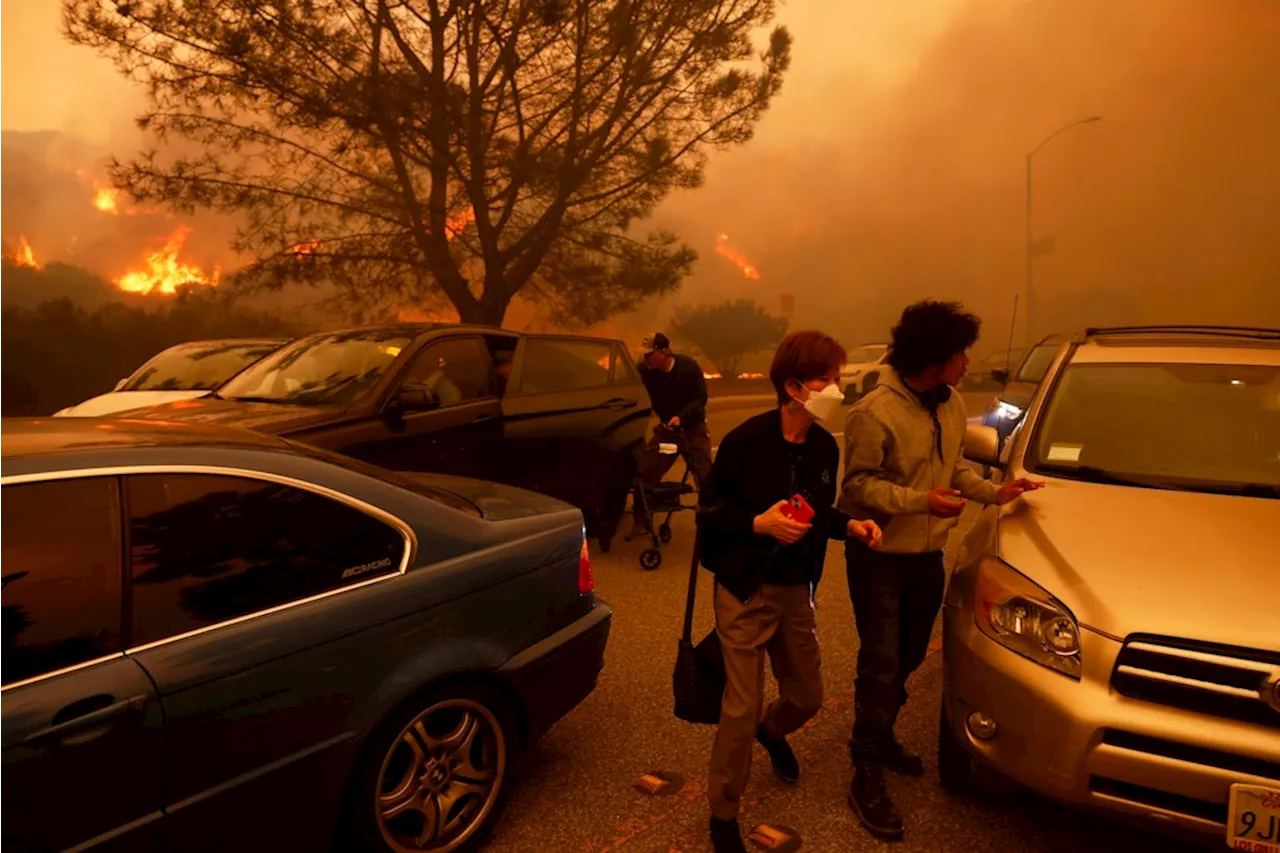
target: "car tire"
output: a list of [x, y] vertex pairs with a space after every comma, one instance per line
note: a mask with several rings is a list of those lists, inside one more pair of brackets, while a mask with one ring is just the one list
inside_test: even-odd
[[972, 759], [969, 754], [953, 735], [944, 708], [939, 718], [938, 749], [938, 772], [943, 788], [953, 795], [962, 796], [972, 793], [975, 780]]
[[486, 685], [464, 683], [427, 691], [406, 702], [380, 726], [366, 750], [349, 790], [347, 824], [340, 849], [384, 853], [471, 853], [479, 848], [500, 818], [514, 785], [521, 750], [519, 727], [509, 701], [499, 690]]

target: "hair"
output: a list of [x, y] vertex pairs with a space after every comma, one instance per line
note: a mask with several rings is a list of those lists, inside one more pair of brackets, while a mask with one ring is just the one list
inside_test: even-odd
[[780, 404], [787, 402], [791, 398], [786, 389], [787, 381], [793, 379], [801, 383], [826, 376], [841, 367], [846, 359], [846, 350], [833, 338], [819, 331], [796, 331], [787, 335], [779, 345], [772, 362], [769, 374]]
[[976, 315], [965, 312], [960, 302], [946, 302], [925, 300], [909, 306], [903, 312], [899, 323], [892, 331], [888, 362], [902, 377], [916, 376], [930, 368], [944, 365], [958, 354], [970, 348], [978, 338], [981, 321]]

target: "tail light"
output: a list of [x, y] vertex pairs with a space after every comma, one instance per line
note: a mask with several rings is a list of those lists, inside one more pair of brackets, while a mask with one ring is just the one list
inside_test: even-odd
[[586, 595], [594, 591], [595, 585], [594, 576], [587, 541], [585, 536], [581, 546], [578, 577], [578, 587], [580, 595]]

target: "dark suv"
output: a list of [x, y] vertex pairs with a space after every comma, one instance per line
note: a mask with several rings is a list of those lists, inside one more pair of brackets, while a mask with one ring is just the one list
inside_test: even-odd
[[1050, 335], [1042, 339], [1025, 355], [1012, 375], [1006, 370], [1000, 369], [991, 371], [991, 377], [1003, 387], [983, 417], [983, 424], [996, 428], [1001, 445], [1021, 422], [1043, 378], [1053, 363], [1066, 338], [1061, 335]]
[[559, 498], [584, 510], [590, 532], [606, 547], [614, 532], [632, 482], [637, 451], [644, 440], [651, 404], [635, 365], [622, 342], [589, 337], [516, 333], [495, 328], [440, 324], [397, 324], [324, 333], [301, 338], [247, 369], [207, 397], [122, 413], [122, 417], [227, 424], [287, 437], [397, 471], [463, 475], [518, 486]]

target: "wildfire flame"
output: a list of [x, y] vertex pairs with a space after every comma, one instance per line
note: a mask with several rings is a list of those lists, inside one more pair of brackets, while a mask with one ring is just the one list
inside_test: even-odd
[[147, 269], [130, 272], [118, 279], [116, 284], [124, 292], [147, 294], [154, 292], [166, 294], [175, 294], [180, 286], [192, 284], [217, 286], [220, 274], [216, 269], [211, 276], [205, 274], [197, 267], [182, 263], [177, 259], [191, 229], [180, 225], [169, 237], [164, 247], [146, 257]]
[[11, 259], [17, 266], [38, 269], [41, 267], [36, 260], [32, 249], [24, 235], [20, 235], [18, 246], [12, 254]]
[[467, 226], [469, 224], [475, 220], [474, 208], [468, 207], [464, 212], [448, 218], [445, 224], [445, 232], [447, 239], [452, 240], [461, 235]]
[[750, 263], [742, 253], [728, 243], [729, 237], [725, 234], [718, 234], [716, 242], [716, 252], [739, 268], [746, 279], [758, 280], [761, 276], [755, 266]]
[[322, 245], [321, 241], [310, 241], [296, 244], [286, 253], [300, 258], [304, 256], [315, 254]]
[[95, 188], [96, 192], [93, 202], [95, 208], [103, 213], [118, 214], [117, 200], [121, 191], [112, 187], [99, 184], [95, 182]]

